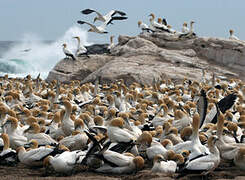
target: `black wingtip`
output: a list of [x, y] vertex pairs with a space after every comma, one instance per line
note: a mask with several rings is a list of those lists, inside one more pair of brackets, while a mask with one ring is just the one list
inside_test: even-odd
[[95, 11], [91, 9], [86, 9], [79, 12], [81, 12], [81, 13], [86, 15], [91, 13]]
[[78, 20], [77, 23], [80, 24], [84, 24], [84, 21], [82, 21]]

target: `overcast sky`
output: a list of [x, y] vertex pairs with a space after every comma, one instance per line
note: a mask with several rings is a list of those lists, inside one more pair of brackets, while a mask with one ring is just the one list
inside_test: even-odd
[[[180, 30], [184, 21], [194, 20], [196, 23], [194, 28], [198, 36], [204, 36], [221, 37], [225, 38], [229, 36], [228, 32], [230, 28], [235, 29], [235, 35], [245, 40], [245, 23], [244, 19], [245, 15], [245, 0], [204, 0], [206, 1], [197, 0], [139, 0], [54, 0], [0, 0], [0, 40], [18, 40], [22, 38], [23, 34], [30, 33], [36, 34], [45, 40], [54, 40], [64, 34], [69, 27], [76, 25], [76, 21], [80, 19], [92, 22], [95, 14], [93, 14], [86, 16], [80, 13], [80, 10], [88, 8], [92, 8], [97, 10], [104, 14], [113, 9], [121, 10], [127, 13], [128, 17], [128, 21], [115, 22], [114, 25], [110, 25], [107, 30], [111, 33], [107, 35], [97, 35], [94, 33], [88, 33], [88, 41], [91, 40], [100, 42], [106, 40], [111, 34], [118, 36], [119, 34], [128, 35], [135, 35], [140, 32], [137, 26], [137, 21], [142, 20], [148, 24], [149, 14], [153, 12], [158, 17], [164, 17], [167, 19], [168, 23], [172, 25], [175, 30]], [[85, 25], [81, 28], [88, 30], [89, 26]]]

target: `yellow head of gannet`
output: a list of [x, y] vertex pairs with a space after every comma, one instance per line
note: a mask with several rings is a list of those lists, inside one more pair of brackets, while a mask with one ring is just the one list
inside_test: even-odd
[[2, 138], [4, 142], [4, 146], [3, 150], [5, 150], [9, 149], [10, 144], [8, 134], [4, 133], [2, 133], [1, 138]]
[[120, 117], [113, 119], [110, 123], [111, 126], [123, 128], [124, 122], [122, 118]]
[[155, 15], [152, 13], [148, 16], [152, 16], [151, 17], [150, 21], [153, 21], [155, 19]]
[[138, 26], [139, 28], [142, 23], [142, 21], [138, 21]]
[[162, 18], [158, 18], [157, 22], [161, 24], [162, 22]]
[[46, 157], [43, 161], [43, 166], [46, 168], [48, 168], [50, 164], [51, 155], [50, 157], [50, 155]]
[[160, 154], [158, 154], [154, 156], [153, 163], [154, 165], [156, 162], [160, 163], [161, 161], [165, 161], [164, 157]]
[[136, 156], [133, 160], [133, 162], [135, 165], [136, 172], [138, 170], [141, 170], [144, 166], [144, 160], [141, 156]]
[[184, 21], [183, 26], [187, 27], [187, 25], [188, 25], [186, 21], [185, 23]]
[[139, 144], [143, 144], [149, 147], [150, 146], [152, 141], [152, 137], [151, 133], [147, 132], [149, 131], [144, 131], [139, 137], [137, 140], [138, 145]]
[[38, 123], [32, 123], [29, 128], [24, 131], [24, 133], [31, 131], [31, 133], [36, 133], [34, 134], [39, 133], [40, 133], [40, 127]]
[[104, 122], [102, 117], [98, 115], [94, 117], [94, 121], [95, 125], [102, 126]]
[[30, 149], [34, 149], [38, 148], [38, 144], [37, 140], [31, 139], [33, 140], [29, 140], [31, 141], [27, 144], [30, 145]]
[[232, 29], [229, 30], [229, 31], [231, 37], [234, 33], [234, 30]]

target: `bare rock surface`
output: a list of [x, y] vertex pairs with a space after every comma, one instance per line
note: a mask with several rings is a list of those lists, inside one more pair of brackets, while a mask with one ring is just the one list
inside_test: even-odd
[[100, 77], [102, 83], [111, 82], [117, 79], [124, 79], [127, 85], [136, 81], [143, 84], [150, 84], [159, 79], [166, 78], [171, 78], [175, 80], [179, 80], [186, 77], [200, 81], [202, 77], [203, 68], [206, 72], [206, 78], [210, 79], [214, 71], [216, 75], [226, 78], [231, 78], [231, 77], [243, 79], [245, 74], [244, 70], [245, 66], [245, 42], [216, 38], [195, 37], [179, 39], [177, 35], [166, 33], [145, 33], [134, 37], [126, 36], [118, 36], [118, 43], [111, 51], [111, 53], [106, 53], [106, 45], [95, 45], [90, 51], [90, 58], [84, 57], [79, 57], [78, 60], [74, 61], [70, 59], [62, 59], [50, 72], [47, 78], [47, 81], [51, 81], [57, 79], [63, 82], [68, 82], [72, 80], [82, 80], [82, 82], [94, 81], [96, 77]]

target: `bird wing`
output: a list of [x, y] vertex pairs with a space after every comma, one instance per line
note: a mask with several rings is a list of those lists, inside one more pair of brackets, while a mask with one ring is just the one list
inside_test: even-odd
[[124, 20], [128, 18], [129, 17], [125, 17], [115, 16], [113, 17], [111, 17], [109, 21], [107, 21], [106, 25], [110, 25], [108, 24], [112, 23], [113, 20]]
[[232, 94], [230, 94], [222, 99], [218, 102], [218, 106], [221, 112], [224, 113], [225, 113], [225, 111], [231, 108], [234, 104], [236, 100], [237, 96], [237, 94], [236, 96], [233, 92]]
[[79, 24], [86, 24], [90, 26], [95, 29], [96, 29], [96, 26], [87, 22], [79, 20], [76, 22]]
[[115, 10], [114, 11], [111, 16], [114, 16], [116, 14], [120, 14], [118, 15], [125, 16], [126, 14], [126, 13], [121, 11]]
[[50, 148], [40, 147], [40, 148], [29, 150], [31, 151], [26, 152], [26, 158], [29, 158], [33, 161], [38, 161], [42, 159], [48, 155], [54, 150]]
[[131, 160], [132, 160], [132, 157], [126, 156], [119, 153], [112, 151], [108, 150], [103, 153], [103, 157], [108, 161], [120, 167], [124, 166], [128, 166], [129, 165]]
[[82, 10], [81, 13], [87, 15], [88, 14], [90, 14], [96, 11], [92, 9], [84, 9], [86, 10]]

